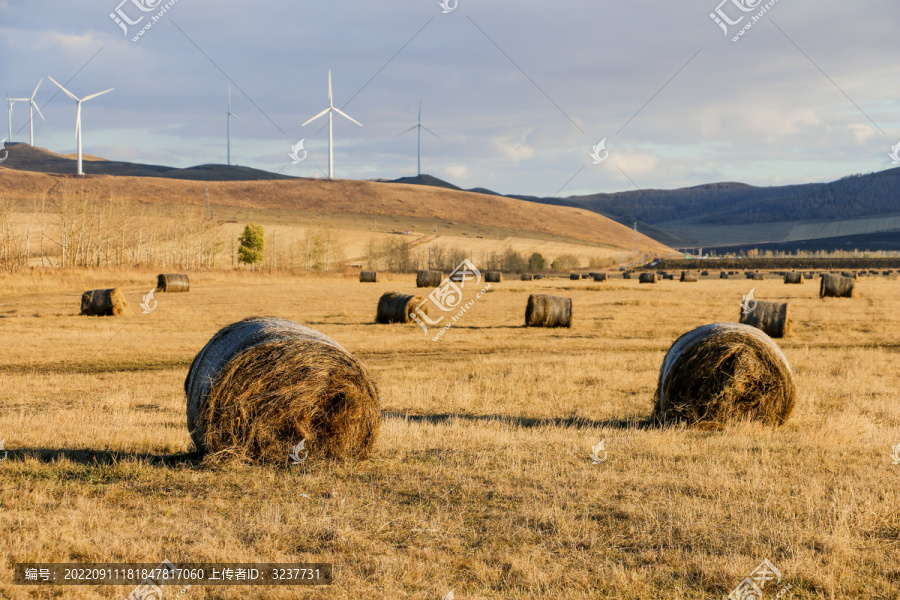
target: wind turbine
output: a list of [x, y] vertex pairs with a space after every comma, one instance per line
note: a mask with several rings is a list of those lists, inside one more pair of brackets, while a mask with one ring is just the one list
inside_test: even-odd
[[417, 167], [418, 175], [421, 176], [421, 130], [423, 129], [439, 139], [442, 139], [437, 134], [421, 124], [421, 113], [422, 103], [420, 99], [419, 113], [417, 125], [413, 126], [397, 135], [402, 135], [414, 129], [418, 130], [417, 134], [418, 140], [417, 163]]
[[[33, 118], [34, 110], [36, 109], [39, 115], [45, 122], [45, 119], [42, 114], [34, 99], [43, 80], [42, 78], [39, 82], [30, 98], [7, 98], [10, 102], [10, 127], [11, 125], [11, 112], [12, 102], [18, 101], [29, 102], [30, 116], [29, 122], [30, 128], [30, 145], [34, 146], [33, 125]], [[11, 126], [10, 128], [10, 135], [11, 133]]]
[[80, 99], [62, 86], [51, 77], [48, 78], [64, 92], [77, 103], [76, 130], [77, 152], [77, 175], [83, 175], [82, 162], [82, 146], [81, 123], [81, 107], [82, 103], [114, 90], [114, 88], [90, 95]]
[[227, 163], [229, 167], [231, 165], [230, 158], [230, 118], [233, 117], [237, 118], [241, 120], [239, 116], [231, 112], [231, 88], [229, 85], [228, 92], [228, 108], [226, 113], [227, 127]]
[[12, 112], [13, 106], [17, 99], [11, 99], [7, 93], [8, 109], [9, 133], [8, 141], [12, 144]]
[[329, 120], [329, 179], [333, 179], [333, 114], [337, 113], [358, 125], [362, 128], [362, 124], [352, 118], [333, 105], [333, 101], [331, 77], [331, 72], [329, 69], [328, 76], [328, 95], [329, 107], [324, 110], [301, 125], [302, 126], [306, 125], [327, 113]]

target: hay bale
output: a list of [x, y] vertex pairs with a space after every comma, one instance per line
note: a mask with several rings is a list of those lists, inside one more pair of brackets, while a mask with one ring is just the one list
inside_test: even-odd
[[673, 274], [670, 273], [666, 274], [664, 278], [667, 280], [674, 280], [674, 274]]
[[111, 289], [100, 289], [87, 291], [83, 293], [81, 300], [81, 314], [89, 316], [116, 316], [124, 314], [128, 308], [128, 304], [123, 293], [120, 288], [113, 288]]
[[443, 277], [443, 272], [436, 270], [420, 270], [417, 272], [416, 285], [418, 287], [437, 287], [441, 284]]
[[759, 272], [755, 272], [754, 274], [753, 272], [751, 279], [756, 280], [765, 280], [765, 273]]
[[746, 278], [749, 279], [753, 279], [754, 275], [754, 273], [750, 271], [745, 271], [744, 273]]
[[[424, 297], [409, 294], [405, 294], [394, 292], [386, 292], [380, 297], [377, 308], [376, 323], [384, 324], [397, 323], [408, 323], [415, 320], [410, 316], [419, 305], [426, 301]], [[427, 305], [420, 309], [427, 315]]]
[[729, 278], [729, 274], [727, 272], [723, 271], [721, 271], [719, 277], [721, 279], [727, 279]]
[[803, 284], [803, 274], [799, 272], [789, 272], [784, 274], [784, 284]]
[[569, 275], [570, 280], [580, 280], [581, 278], [582, 277], [578, 274], [573, 274], [575, 273]]
[[700, 276], [704, 277], [708, 277], [709, 276], [709, 272], [705, 270], [700, 273]]
[[855, 280], [858, 279], [858, 273], [855, 271], [842, 271], [840, 274], [841, 276], [853, 279]]
[[158, 274], [156, 291], [168, 293], [185, 292], [189, 292], [190, 286], [188, 276], [184, 274]]
[[789, 307], [788, 303], [784, 303], [768, 301], [758, 301], [755, 308], [748, 315], [742, 311], [740, 315], [740, 323], [749, 325], [757, 328], [763, 331], [769, 336], [773, 338], [782, 338], [788, 335], [790, 331], [790, 326]]
[[828, 274], [823, 274], [820, 283], [820, 297], [852, 297], [855, 284], [855, 280], [851, 278], [838, 275]]
[[807, 273], [803, 273], [803, 278], [807, 280], [809, 280], [813, 279], [814, 274], [811, 272], [805, 272]]
[[487, 271], [484, 275], [485, 282], [492, 283], [497, 283], [502, 282], [502, 273], [499, 271]]
[[639, 283], [657, 283], [657, 273], [642, 272], [639, 276]]
[[374, 444], [380, 421], [379, 395], [375, 382], [364, 365], [336, 342], [319, 332], [287, 320], [270, 317], [253, 317], [230, 325], [217, 332], [194, 359], [185, 381], [188, 428], [197, 451], [241, 456], [260, 462], [286, 463], [291, 448], [303, 440], [310, 457], [334, 459], [361, 459], [367, 456]]
[[607, 274], [605, 273], [595, 273], [592, 279], [596, 282], [603, 282], [607, 281]]
[[525, 315], [525, 327], [571, 327], [572, 315], [572, 302], [571, 298], [553, 296], [549, 295], [529, 295]]
[[532, 276], [534, 280], [542, 280], [545, 276], [542, 274], [536, 274]]
[[622, 276], [624, 280], [625, 279], [631, 279], [631, 272], [624, 272]]
[[378, 282], [378, 276], [377, 271], [360, 271], [359, 282], [369, 282], [374, 283]]
[[661, 366], [655, 398], [654, 416], [660, 423], [685, 422], [692, 424], [720, 425], [729, 421], [748, 419], [761, 421], [767, 424], [780, 425], [790, 416], [795, 403], [796, 391], [788, 361], [776, 343], [761, 330], [748, 325], [731, 323], [720, 323], [703, 326], [681, 336], [669, 349]]
[[520, 279], [523, 281], [531, 281], [536, 277], [530, 274], [522, 274]]
[[698, 282], [699, 278], [695, 271], [681, 271], [680, 282]]

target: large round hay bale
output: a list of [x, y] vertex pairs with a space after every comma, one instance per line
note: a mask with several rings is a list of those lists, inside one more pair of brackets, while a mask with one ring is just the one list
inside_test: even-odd
[[592, 279], [596, 282], [603, 282], [607, 281], [607, 273], [595, 273]]
[[[415, 321], [410, 315], [411, 315], [419, 305], [426, 301], [424, 297], [409, 294], [405, 294], [394, 292], [386, 292], [380, 297], [377, 308], [376, 323], [384, 324], [395, 323], [406, 323]], [[421, 310], [427, 314], [427, 306], [423, 306]]]
[[784, 276], [784, 284], [803, 284], [803, 274], [800, 272], [787, 272]]
[[769, 301], [757, 301], [756, 306], [751, 312], [747, 313], [741, 311], [740, 318], [740, 323], [745, 324], [759, 328], [772, 338], [781, 338], [787, 336], [790, 331], [790, 324], [789, 307], [788, 303], [784, 303]]
[[499, 271], [487, 271], [484, 275], [485, 282], [492, 283], [497, 283], [502, 282], [502, 273]]
[[642, 272], [639, 276], [639, 283], [657, 283], [657, 273]]
[[761, 330], [748, 325], [731, 323], [721, 323], [703, 326], [681, 336], [669, 349], [661, 366], [655, 398], [655, 418], [662, 422], [686, 422], [690, 424], [720, 424], [730, 421], [746, 419], [757, 420], [767, 424], [780, 425], [788, 418], [794, 407], [796, 392], [791, 370], [786, 358], [775, 342]]
[[373, 283], [378, 282], [378, 275], [377, 271], [360, 271], [359, 282], [369, 282]]
[[854, 271], [841, 271], [840, 275], [844, 277], [850, 278], [856, 280], [854, 279], [858, 279], [858, 272]]
[[156, 290], [162, 292], [168, 293], [183, 292], [188, 292], [190, 288], [189, 280], [187, 274], [159, 274], [157, 280], [157, 285]]
[[729, 274], [727, 272], [723, 271], [721, 271], [719, 277], [721, 279], [727, 279], [729, 278]]
[[321, 333], [288, 320], [266, 317], [253, 317], [230, 325], [217, 332], [194, 359], [185, 381], [188, 428], [197, 451], [235, 455], [262, 462], [285, 463], [292, 448], [302, 440], [310, 457], [337, 459], [361, 459], [368, 455], [375, 441], [380, 421], [379, 397], [375, 382], [364, 365], [336, 342]]
[[123, 293], [120, 288], [113, 288], [111, 289], [100, 289], [87, 291], [83, 293], [81, 300], [81, 314], [89, 316], [116, 316], [124, 314], [127, 310], [128, 304]]
[[580, 280], [581, 278], [582, 277], [578, 274], [572, 273], [574, 274], [570, 274], [570, 280]]
[[755, 272], [754, 274], [753, 272], [751, 279], [756, 280], [765, 280], [765, 273], [761, 272]]
[[682, 271], [680, 277], [680, 282], [699, 282], [699, 277], [695, 271]]
[[527, 303], [525, 315], [525, 326], [530, 327], [571, 327], [572, 317], [572, 302], [571, 298], [546, 295], [533, 295], [529, 296]]
[[827, 274], [823, 274], [820, 283], [820, 297], [852, 297], [854, 292], [855, 280], [851, 278], [839, 275]]
[[416, 283], [417, 287], [437, 287], [441, 284], [443, 277], [443, 272], [436, 270], [419, 270], [417, 273]]
[[520, 278], [523, 281], [532, 281], [535, 277], [534, 275], [530, 274], [522, 274]]

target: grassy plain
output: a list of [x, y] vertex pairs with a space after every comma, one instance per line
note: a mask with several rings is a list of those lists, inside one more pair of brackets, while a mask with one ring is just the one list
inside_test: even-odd
[[[677, 599], [722, 598], [767, 557], [784, 575], [765, 589], [767, 599], [789, 583], [784, 599], [897, 598], [900, 587], [900, 465], [892, 465], [890, 448], [900, 442], [900, 298], [897, 280], [860, 279], [857, 299], [819, 299], [815, 282], [789, 287], [776, 280], [663, 281], [653, 286], [617, 279], [602, 283], [559, 279], [495, 284], [437, 343], [414, 325], [375, 325], [376, 300], [385, 291], [414, 292], [414, 275], [390, 275], [378, 284], [359, 284], [352, 276], [292, 277], [245, 273], [195, 273], [189, 294], [156, 294], [156, 310], [142, 315], [140, 300], [155, 284], [155, 272], [101, 270], [0, 276], [0, 436], [10, 454], [0, 469], [0, 598], [124, 598], [130, 587], [19, 587], [10, 583], [15, 562], [334, 562], [336, 581], [331, 587], [195, 587], [181, 597], [193, 599], [386, 598], [440, 599], [453, 588], [456, 598]], [[260, 313], [290, 318], [332, 336], [367, 364], [380, 385], [384, 420], [375, 452], [366, 463], [260, 467], [235, 463], [211, 464], [191, 454], [182, 385], [191, 359], [218, 328], [241, 318]], [[651, 410], [659, 363], [679, 334], [705, 323], [737, 320], [742, 297], [753, 286], [758, 299], [791, 301], [793, 335], [780, 343], [794, 369], [799, 397], [794, 416], [778, 430], [744, 422], [717, 432], [640, 426]], [[524, 329], [524, 303], [531, 292], [570, 295], [575, 303], [572, 330]], [[81, 291], [115, 285], [124, 287], [132, 307], [125, 318], [92, 318], [77, 316]], [[607, 461], [592, 465], [590, 447], [605, 439]]]

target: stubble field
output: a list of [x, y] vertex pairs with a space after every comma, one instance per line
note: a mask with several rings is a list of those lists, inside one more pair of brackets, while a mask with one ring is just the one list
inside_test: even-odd
[[[395, 598], [442, 599], [452, 588], [456, 598], [669, 599], [722, 598], [766, 558], [782, 572], [782, 582], [769, 582], [765, 597], [797, 598], [897, 598], [900, 590], [900, 465], [891, 464], [891, 448], [900, 443], [899, 282], [877, 278], [860, 279], [856, 299], [819, 299], [817, 281], [797, 285], [739, 279], [641, 285], [634, 281], [503, 281], [485, 295], [436, 343], [416, 325], [375, 325], [376, 300], [385, 291], [415, 292], [414, 276], [395, 275], [378, 284], [360, 284], [350, 276], [288, 277], [243, 273], [193, 273], [190, 294], [156, 294], [157, 309], [142, 315], [140, 300], [155, 284], [155, 273], [116, 270], [0, 277], [0, 436], [9, 452], [0, 469], [0, 598], [125, 598], [129, 587], [41, 587], [12, 585], [16, 562], [332, 562], [336, 581], [329, 587], [193, 587], [181, 598]], [[363, 463], [262, 466], [206, 460], [191, 454], [182, 384], [193, 356], [220, 327], [251, 315], [274, 315], [307, 324], [337, 340], [367, 365], [381, 388], [383, 423], [373, 456]], [[779, 342], [792, 366], [798, 391], [796, 412], [781, 429], [740, 422], [717, 432], [647, 426], [660, 362], [675, 338], [701, 324], [737, 320], [742, 297], [754, 286], [756, 299], [791, 301], [793, 335]], [[532, 291], [573, 297], [573, 329], [524, 329], [525, 302]], [[124, 318], [93, 318], [77, 316], [82, 290], [122, 285], [132, 306]], [[606, 461], [593, 465], [589, 450], [605, 439]]]

